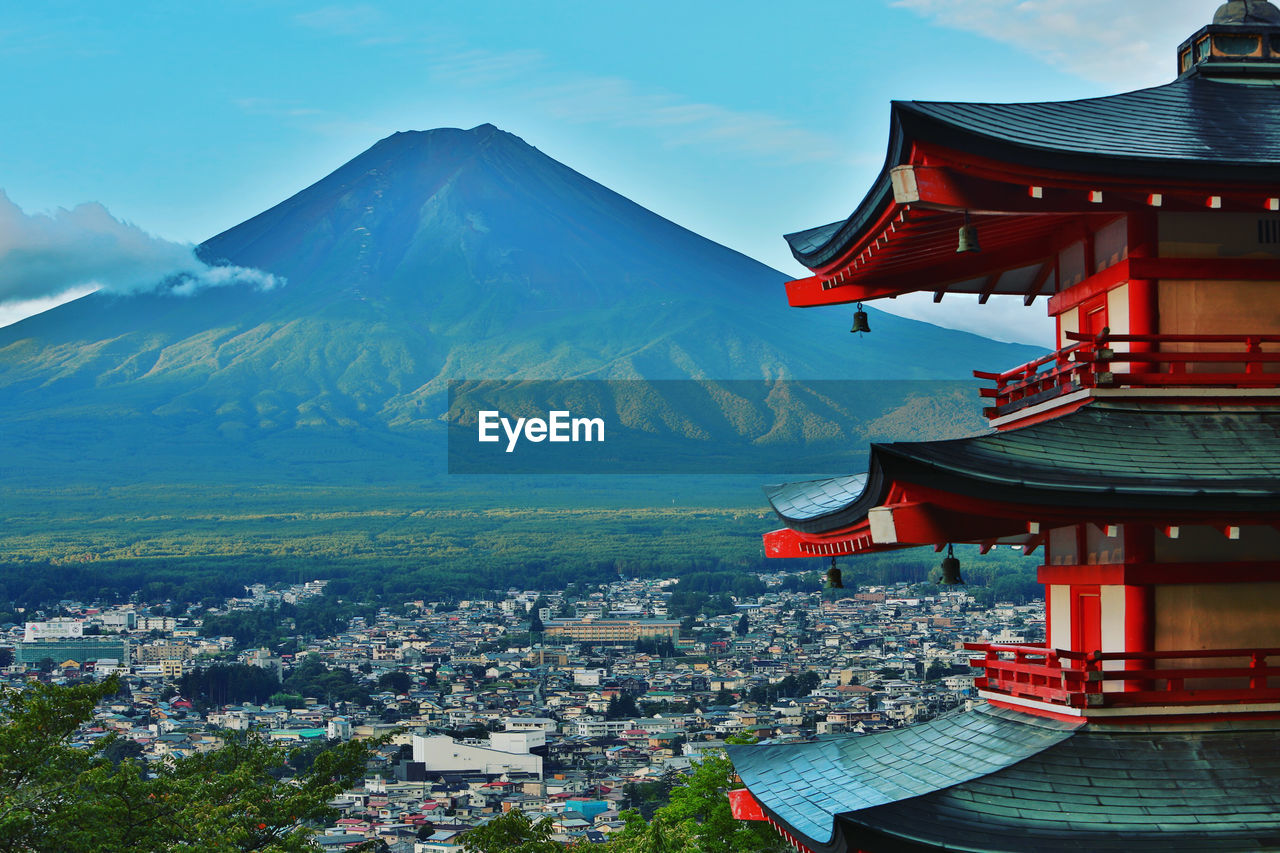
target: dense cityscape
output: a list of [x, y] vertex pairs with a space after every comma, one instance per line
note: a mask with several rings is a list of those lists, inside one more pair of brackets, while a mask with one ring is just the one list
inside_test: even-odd
[[138, 601], [110, 608], [71, 600], [4, 626], [3, 678], [11, 687], [37, 680], [63, 685], [117, 677], [119, 692], [103, 700], [72, 741], [86, 750], [110, 738], [112, 752], [150, 765], [217, 749], [227, 733], [255, 731], [268, 741], [303, 751], [342, 741], [380, 738], [362, 783], [330, 802], [342, 817], [314, 831], [320, 848], [338, 850], [375, 840], [404, 853], [460, 850], [467, 831], [513, 809], [550, 824], [557, 842], [602, 842], [625, 826], [622, 811], [633, 808], [648, 818], [701, 760], [730, 741], [792, 742], [887, 730], [973, 706], [973, 680], [964, 641], [1042, 641], [1043, 602], [981, 608], [964, 588], [904, 584], [808, 592], [812, 579], [800, 574], [759, 575], [760, 595], [682, 596], [675, 580], [622, 580], [597, 589], [552, 593], [512, 590], [488, 600], [415, 601], [350, 616], [357, 608], [326, 593], [324, 580], [280, 587], [255, 585], [218, 608], [171, 613], [165, 603]]

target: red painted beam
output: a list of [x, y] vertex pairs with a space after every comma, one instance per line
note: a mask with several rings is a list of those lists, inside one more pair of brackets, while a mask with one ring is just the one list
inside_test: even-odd
[[811, 536], [787, 528], [771, 531], [762, 536], [767, 558], [807, 558], [841, 556], [898, 549], [906, 545], [878, 545], [872, 542], [868, 526], [865, 520], [859, 524], [830, 536]]
[[892, 287], [869, 287], [853, 282], [823, 289], [821, 277], [815, 276], [791, 281], [786, 284], [788, 302], [791, 307], [815, 307], [842, 304], [846, 304], [897, 295], [900, 291]]
[[1064, 291], [1050, 297], [1048, 301], [1048, 312], [1050, 316], [1055, 316], [1073, 308], [1122, 284], [1131, 278], [1131, 260], [1127, 259], [1088, 277]]
[[[1117, 186], [1106, 180], [1078, 179], [1070, 186], [1054, 186], [1054, 181], [1030, 176], [1012, 181], [941, 165], [902, 165], [891, 170], [891, 180], [896, 202], [918, 208], [955, 212], [966, 211], [975, 215], [1039, 215], [1096, 214], [1101, 210], [1109, 212], [1145, 212], [1152, 209], [1149, 204], [1150, 188], [1145, 184], [1140, 186], [1127, 182]], [[1205, 197], [1203, 193], [1192, 193], [1185, 198], [1168, 193], [1166, 207], [1184, 209], [1203, 209]], [[1263, 195], [1254, 190], [1238, 203], [1261, 211]], [[1103, 192], [1103, 203], [1093, 201], [1091, 194], [1094, 190]], [[1039, 196], [1033, 196], [1030, 191], [1031, 186], [1039, 187]]]

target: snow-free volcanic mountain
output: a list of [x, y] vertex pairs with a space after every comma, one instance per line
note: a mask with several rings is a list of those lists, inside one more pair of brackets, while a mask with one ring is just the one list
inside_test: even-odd
[[182, 437], [203, 459], [220, 458], [232, 445], [265, 464], [276, 451], [325, 432], [376, 455], [381, 442], [433, 426], [448, 379], [559, 378], [965, 378], [971, 366], [1005, 367], [1033, 356], [1034, 350], [873, 312], [873, 335], [860, 339], [848, 335], [849, 311], [790, 311], [785, 303], [782, 274], [665, 220], [489, 124], [475, 128], [396, 133], [281, 204], [211, 239], [198, 248], [203, 260], [261, 268], [288, 280], [270, 292], [230, 286], [183, 296], [162, 293], [126, 297], [95, 294], [0, 330], [0, 425], [16, 442], [45, 453], [54, 435], [67, 447], [114, 441], [154, 446], [156, 436]]

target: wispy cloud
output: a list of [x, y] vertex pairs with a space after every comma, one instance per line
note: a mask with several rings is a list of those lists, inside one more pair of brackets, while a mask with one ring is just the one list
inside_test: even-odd
[[679, 93], [647, 89], [625, 78], [563, 71], [545, 52], [530, 49], [495, 51], [451, 44], [440, 33], [407, 30], [366, 4], [329, 6], [294, 17], [300, 26], [351, 40], [361, 46], [405, 45], [419, 52], [430, 83], [496, 102], [515, 102], [562, 122], [630, 128], [649, 132], [661, 146], [673, 147], [713, 146], [716, 152], [804, 161], [845, 160], [848, 156], [847, 147], [831, 136], [804, 128], [780, 116], [694, 100]]
[[560, 73], [541, 53], [534, 51], [496, 52], [472, 49], [455, 52], [435, 52], [428, 69], [433, 79], [451, 86], [512, 97], [560, 121], [578, 124], [600, 124], [648, 131], [667, 147], [705, 146], [714, 144], [717, 151], [808, 161], [834, 160], [846, 157], [846, 149], [835, 138], [801, 127], [786, 119], [763, 112], [737, 110], [726, 106], [692, 100], [676, 93], [647, 90], [622, 77]]
[[267, 290], [283, 284], [283, 279], [259, 270], [233, 266], [211, 266], [196, 258], [193, 246], [170, 241], [151, 235], [134, 225], [116, 219], [100, 204], [88, 203], [50, 213], [27, 214], [0, 189], [0, 305], [46, 300], [65, 301], [69, 294], [101, 290], [125, 294], [159, 290], [184, 297], [204, 288], [244, 284]]
[[892, 6], [908, 9], [940, 25], [978, 34], [1019, 48], [1059, 68], [1091, 80], [1127, 88], [1168, 82], [1174, 76], [1175, 62], [1172, 48], [1198, 27], [1210, 22], [1213, 5], [1199, 0], [1074, 0], [1069, 4], [1056, 0], [967, 0], [961, 4], [952, 0], [892, 0]]

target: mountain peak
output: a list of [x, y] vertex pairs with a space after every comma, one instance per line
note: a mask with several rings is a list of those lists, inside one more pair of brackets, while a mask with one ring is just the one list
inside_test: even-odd
[[437, 143], [474, 144], [482, 143], [497, 139], [517, 143], [524, 147], [533, 148], [521, 138], [490, 123], [484, 123], [468, 129], [446, 127], [423, 130], [398, 131], [382, 139], [364, 153], [369, 154], [385, 146], [408, 146], [416, 148]]

